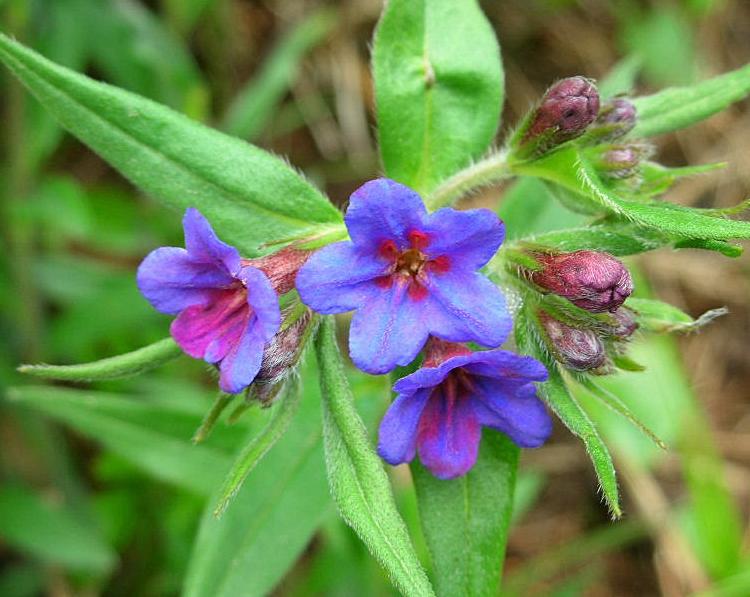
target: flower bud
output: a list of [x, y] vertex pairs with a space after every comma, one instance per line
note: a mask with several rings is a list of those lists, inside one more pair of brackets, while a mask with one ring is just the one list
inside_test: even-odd
[[568, 368], [581, 371], [586, 371], [596, 369], [604, 365], [606, 360], [604, 345], [594, 331], [589, 329], [574, 328], [554, 318], [542, 310], [539, 314], [539, 318], [545, 333], [548, 347], [554, 357]]
[[638, 143], [623, 145], [615, 145], [602, 148], [602, 151], [595, 163], [598, 171], [604, 175], [613, 178], [622, 179], [631, 177], [638, 172], [640, 165], [643, 160], [651, 155], [652, 151], [652, 147], [646, 144]]
[[285, 316], [281, 329], [267, 346], [264, 351], [261, 366], [252, 387], [255, 395], [262, 404], [269, 404], [277, 394], [282, 382], [292, 373], [300, 358], [305, 345], [314, 327], [314, 319], [312, 313], [309, 309], [305, 308], [301, 314], [293, 311]]
[[615, 321], [615, 325], [611, 329], [609, 333], [618, 340], [628, 340], [635, 332], [639, 326], [636, 320], [635, 315], [632, 311], [624, 307], [621, 307], [612, 314]]
[[259, 258], [242, 260], [242, 265], [255, 267], [263, 272], [268, 278], [273, 288], [280, 295], [286, 294], [294, 288], [297, 272], [310, 256], [313, 251], [298, 249], [292, 246], [288, 246], [274, 253]]
[[580, 136], [596, 118], [599, 110], [599, 94], [592, 81], [580, 76], [560, 80], [548, 89], [537, 108], [530, 114], [519, 132], [522, 136], [515, 151], [517, 155], [541, 154], [562, 143]]
[[549, 254], [537, 253], [532, 255], [541, 266], [540, 270], [529, 272], [530, 279], [542, 289], [566, 298], [579, 307], [595, 313], [616, 311], [633, 291], [633, 284], [629, 272], [621, 262], [607, 253], [591, 251], [578, 251], [570, 253]]
[[622, 98], [617, 98], [608, 101], [603, 104], [591, 132], [601, 141], [611, 141], [619, 138], [625, 135], [635, 127], [637, 119], [637, 113], [634, 104], [627, 100]]

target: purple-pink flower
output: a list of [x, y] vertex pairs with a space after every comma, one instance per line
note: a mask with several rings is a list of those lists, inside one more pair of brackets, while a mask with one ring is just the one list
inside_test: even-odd
[[414, 359], [430, 335], [454, 342], [472, 341], [495, 348], [506, 339], [512, 324], [501, 291], [477, 271], [493, 257], [504, 239], [504, 225], [493, 212], [483, 209], [460, 211], [447, 207], [428, 215], [420, 196], [411, 189], [388, 179], [378, 179], [365, 184], [352, 194], [345, 220], [351, 240], [332, 244], [315, 253], [299, 271], [296, 282], [301, 299], [314, 310], [326, 314], [356, 310], [350, 329], [349, 348], [353, 362], [362, 370], [376, 374], [384, 373], [399, 365], [406, 365]]
[[448, 479], [463, 475], [471, 469], [476, 461], [483, 426], [495, 429], [505, 434], [520, 447], [537, 447], [544, 443], [551, 433], [551, 420], [532, 383], [547, 380], [547, 372], [544, 366], [534, 358], [500, 350], [473, 352], [464, 346], [431, 338], [427, 345], [424, 367], [399, 380], [393, 388], [398, 395], [386, 413], [380, 425], [378, 451], [383, 460], [395, 465], [411, 461], [417, 452], [422, 463], [438, 478]]
[[162, 247], [151, 252], [138, 267], [137, 280], [139, 290], [157, 311], [177, 316], [170, 328], [172, 337], [188, 355], [219, 366], [220, 373], [219, 386], [227, 393], [239, 393], [251, 383], [260, 369], [264, 348], [280, 327], [280, 313], [277, 293], [265, 273], [241, 260], [237, 249], [219, 240], [209, 223], [198, 210], [191, 208], [186, 211], [183, 221], [186, 248]]

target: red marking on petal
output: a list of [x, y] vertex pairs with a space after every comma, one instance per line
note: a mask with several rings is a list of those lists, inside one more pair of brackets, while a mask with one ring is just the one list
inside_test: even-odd
[[430, 271], [435, 273], [442, 274], [450, 271], [451, 267], [451, 263], [450, 258], [446, 255], [442, 255], [428, 262], [428, 266]]
[[393, 280], [391, 275], [384, 275], [386, 276], [381, 276], [375, 279], [375, 283], [379, 288], [386, 289], [390, 288], [393, 284]]
[[407, 291], [408, 296], [413, 300], [418, 301], [424, 300], [428, 295], [428, 291], [426, 287], [415, 281], [412, 281], [409, 285]]
[[381, 242], [379, 249], [380, 256], [390, 261], [395, 261], [398, 259], [400, 252], [394, 240], [388, 239]]
[[417, 230], [412, 230], [408, 232], [407, 236], [412, 248], [420, 251], [425, 249], [430, 243], [430, 237], [427, 233]]

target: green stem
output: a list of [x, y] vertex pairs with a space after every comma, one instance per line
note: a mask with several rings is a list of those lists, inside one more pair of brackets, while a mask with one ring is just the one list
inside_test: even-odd
[[204, 418], [200, 426], [196, 431], [191, 441], [196, 444], [200, 443], [206, 439], [215, 425], [219, 417], [235, 396], [221, 392], [217, 397], [213, 405]]
[[457, 173], [445, 181], [427, 197], [426, 203], [429, 210], [434, 210], [450, 205], [471, 190], [497, 182], [512, 175], [509, 163], [507, 150], [501, 150]]

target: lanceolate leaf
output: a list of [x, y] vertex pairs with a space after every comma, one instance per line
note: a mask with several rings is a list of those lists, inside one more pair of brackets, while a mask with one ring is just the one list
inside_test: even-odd
[[406, 526], [396, 508], [390, 485], [382, 463], [372, 447], [364, 425], [355, 408], [336, 341], [334, 320], [330, 317], [323, 320], [316, 339], [316, 348], [319, 366], [323, 407], [324, 440], [330, 490], [342, 517], [355, 531], [388, 573], [392, 581], [404, 595], [414, 596], [433, 595], [433, 591], [413, 548]]
[[486, 151], [497, 129], [503, 100], [503, 75], [498, 44], [493, 31], [475, 0], [389, 0], [375, 34], [373, 62], [379, 137], [382, 160], [387, 175], [424, 193]]
[[421, 525], [432, 557], [437, 594], [441, 596], [466, 595], [497, 595], [512, 508], [519, 449], [506, 437], [497, 431], [486, 429], [483, 434], [478, 461], [467, 475], [449, 481], [437, 479], [419, 463], [415, 462], [411, 467], [417, 492]]
[[530, 236], [523, 239], [520, 244], [550, 248], [563, 252], [570, 252], [580, 250], [593, 250], [604, 251], [617, 256], [625, 256], [659, 248], [670, 243], [669, 238], [656, 231], [628, 224], [619, 223], [614, 225], [605, 225], [574, 228], [553, 231]]
[[632, 132], [633, 136], [646, 137], [656, 135], [680, 129], [705, 119], [724, 109], [732, 103], [740, 100], [750, 94], [750, 64], [739, 69], [724, 74], [689, 87], [668, 88], [653, 95], [638, 98], [634, 100], [638, 113], [638, 123]]
[[622, 515], [619, 503], [619, 493], [614, 465], [610, 454], [593, 423], [576, 399], [570, 394], [554, 360], [550, 358], [534, 331], [539, 326], [534, 317], [522, 310], [516, 320], [516, 341], [522, 353], [532, 355], [545, 363], [549, 372], [549, 380], [538, 386], [540, 394], [562, 422], [566, 425], [571, 432], [582, 440], [590, 457], [601, 486], [601, 490], [613, 516], [617, 518]]
[[136, 375], [157, 367], [176, 358], [182, 354], [180, 347], [170, 338], [166, 338], [153, 344], [131, 352], [89, 363], [65, 366], [41, 364], [35, 365], [23, 365], [18, 368], [20, 372], [43, 378], [70, 381], [91, 381], [115, 379]]
[[214, 512], [215, 516], [221, 516], [239, 490], [246, 478], [259, 462], [280, 438], [288, 427], [299, 405], [300, 393], [297, 379], [290, 379], [283, 391], [283, 395], [276, 399], [271, 407], [275, 410], [267, 424], [259, 434], [251, 439], [238, 455], [227, 476], [220, 492], [220, 497]]
[[639, 324], [645, 329], [657, 333], [682, 332], [689, 332], [694, 331], [709, 323], [715, 319], [728, 313], [727, 308], [720, 308], [709, 310], [696, 319], [685, 313], [676, 307], [658, 300], [642, 298], [630, 298], [627, 302], [628, 307], [635, 311]]
[[279, 158], [255, 147], [194, 122], [167, 108], [138, 96], [93, 80], [52, 63], [4, 35], [0, 35], [0, 58], [56, 117], [59, 122], [150, 195], [176, 208], [197, 207], [214, 223], [222, 238], [238, 246], [247, 254], [255, 252], [259, 244], [282, 237], [291, 236], [321, 224], [335, 224], [341, 221], [341, 215], [322, 194]]
[[319, 394], [314, 379], [310, 377], [299, 405], [299, 410], [285, 433], [253, 470], [221, 518], [216, 518], [214, 511], [221, 490], [217, 490], [206, 505], [184, 582], [183, 597], [261, 597], [269, 594], [306, 547], [325, 517], [331, 515], [332, 507], [326, 483], [324, 467]]

